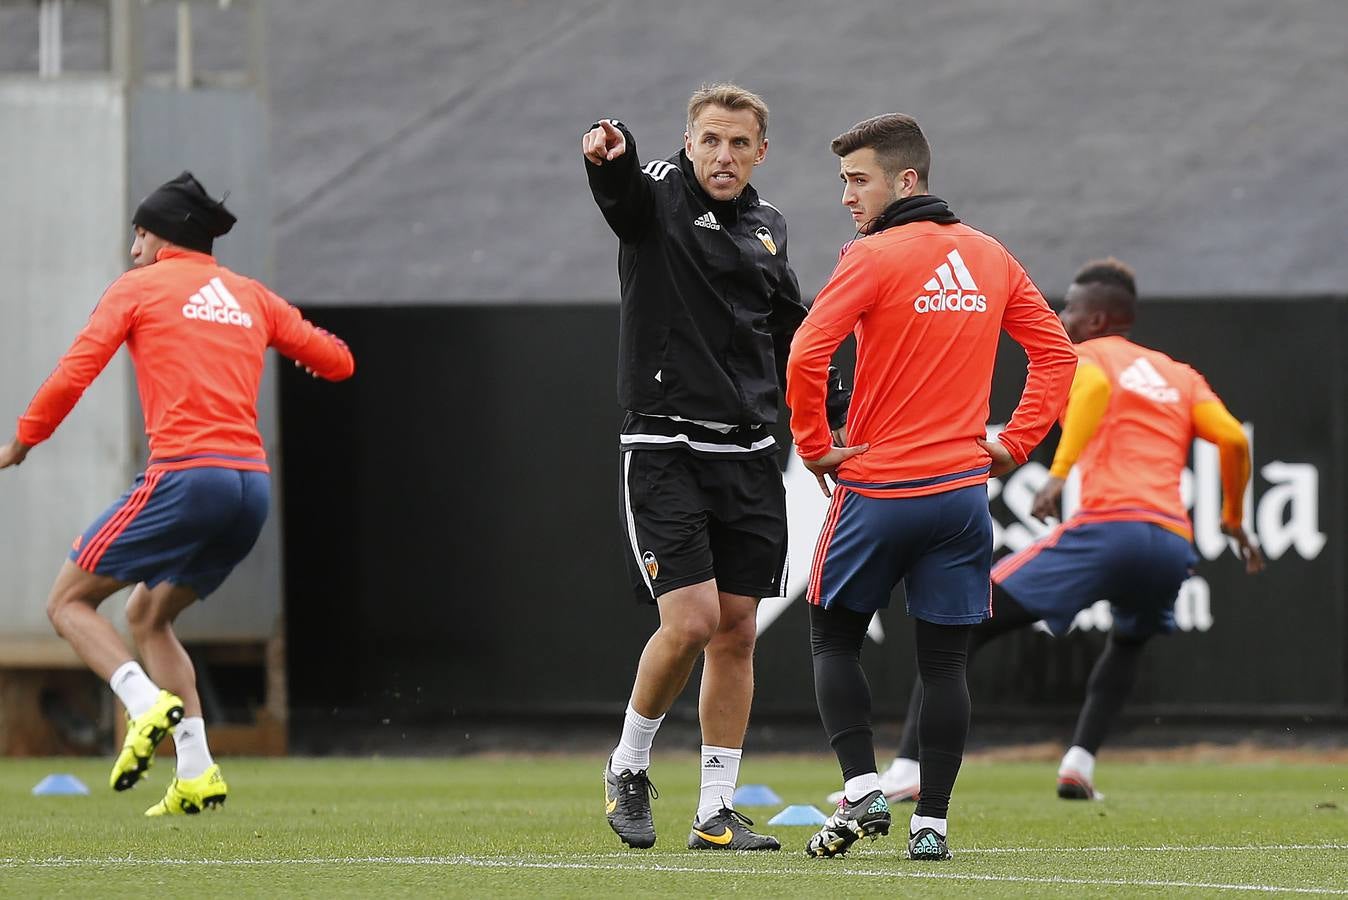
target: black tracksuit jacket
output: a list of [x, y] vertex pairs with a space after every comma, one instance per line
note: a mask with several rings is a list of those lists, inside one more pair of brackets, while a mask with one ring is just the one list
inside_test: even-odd
[[807, 312], [789, 261], [784, 217], [749, 186], [733, 201], [717, 201], [704, 192], [685, 153], [640, 165], [634, 136], [617, 122], [628, 143], [624, 155], [600, 165], [584, 162], [594, 199], [620, 242], [618, 263], [621, 303], [618, 388], [620, 402], [630, 415], [623, 431], [644, 429], [630, 413], [728, 424], [754, 431], [777, 422], [791, 337]]

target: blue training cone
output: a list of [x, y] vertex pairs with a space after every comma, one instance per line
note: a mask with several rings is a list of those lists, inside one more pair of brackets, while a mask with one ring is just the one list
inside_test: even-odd
[[768, 786], [763, 784], [747, 784], [739, 787], [733, 795], [733, 803], [737, 806], [774, 806], [783, 802], [779, 796]]
[[84, 783], [74, 775], [68, 774], [50, 774], [44, 778], [32, 788], [32, 794], [36, 796], [87, 795], [91, 792]]
[[813, 805], [789, 805], [769, 821], [769, 825], [818, 825], [826, 822], [826, 816]]

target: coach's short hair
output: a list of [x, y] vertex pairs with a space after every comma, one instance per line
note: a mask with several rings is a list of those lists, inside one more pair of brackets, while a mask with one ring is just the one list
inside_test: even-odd
[[732, 111], [749, 110], [753, 112], [758, 122], [760, 140], [766, 137], [768, 122], [768, 107], [759, 95], [732, 83], [704, 84], [692, 94], [688, 103], [687, 112], [688, 132], [692, 133], [694, 124], [705, 109], [710, 106], [719, 106]]
[[1095, 306], [1105, 312], [1113, 322], [1128, 324], [1136, 320], [1137, 293], [1134, 272], [1128, 265], [1112, 257], [1087, 262], [1076, 274], [1072, 283], [1079, 285], [1100, 285], [1114, 289], [1097, 295]]
[[858, 123], [832, 141], [831, 149], [838, 157], [844, 157], [860, 149], [871, 147], [889, 179], [896, 179], [906, 168], [915, 170], [923, 187], [928, 183], [931, 159], [930, 147], [916, 120], [909, 115], [890, 113], [869, 118]]

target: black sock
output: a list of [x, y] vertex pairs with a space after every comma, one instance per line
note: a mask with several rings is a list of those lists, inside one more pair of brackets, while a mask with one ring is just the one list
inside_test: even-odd
[[952, 790], [961, 764], [970, 721], [970, 701], [965, 677], [970, 636], [973, 625], [940, 625], [917, 619], [915, 623], [915, 641], [919, 669], [924, 695], [918, 723], [921, 780], [920, 793], [916, 812], [918, 816], [946, 818]]
[[[1000, 636], [1032, 624], [1038, 618], [1026, 610], [998, 585], [993, 584], [993, 617], [973, 627], [970, 636], [968, 655], [970, 659], [986, 644]], [[919, 751], [918, 726], [923, 694], [922, 681], [920, 677], [914, 685], [911, 695], [897, 756], [906, 759], [917, 760]]]
[[1136, 680], [1142, 654], [1147, 637], [1122, 637], [1112, 633], [1088, 680], [1086, 699], [1078, 720], [1072, 743], [1095, 755], [1131, 692]]
[[860, 653], [871, 616], [842, 608], [828, 609], [810, 605], [811, 640], [816, 696], [822, 723], [840, 763], [844, 780], [876, 771], [871, 718], [871, 692], [860, 662]]

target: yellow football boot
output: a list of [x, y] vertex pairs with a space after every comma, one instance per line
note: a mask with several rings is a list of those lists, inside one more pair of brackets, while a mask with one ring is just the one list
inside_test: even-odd
[[156, 747], [183, 717], [184, 709], [182, 699], [165, 690], [161, 690], [154, 706], [147, 712], [133, 719], [129, 717], [124, 744], [111, 772], [109, 785], [117, 791], [124, 791], [134, 786], [152, 763]]
[[213, 764], [201, 775], [191, 779], [174, 778], [170, 784], [164, 798], [145, 812], [145, 816], [155, 816], [193, 814], [223, 806], [226, 799], [228, 789], [218, 764]]

